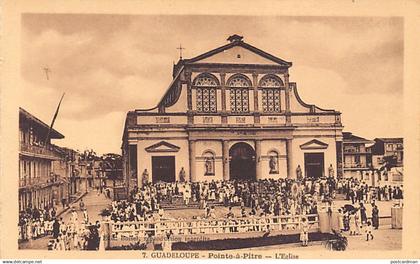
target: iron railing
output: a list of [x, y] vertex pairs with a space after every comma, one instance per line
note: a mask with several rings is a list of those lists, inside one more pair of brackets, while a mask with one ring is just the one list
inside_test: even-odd
[[35, 154], [47, 156], [57, 158], [61, 157], [60, 156], [59, 154], [47, 146], [47, 147], [40, 146], [34, 145], [29, 144], [21, 142], [20, 145], [20, 152], [25, 152], [29, 154]]

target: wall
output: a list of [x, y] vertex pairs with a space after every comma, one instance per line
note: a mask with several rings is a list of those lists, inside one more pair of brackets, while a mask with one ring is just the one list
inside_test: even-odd
[[[278, 64], [244, 48], [239, 46], [236, 46], [216, 54], [207, 58], [198, 61], [198, 63], [222, 63], [243, 64], [265, 64], [278, 65]], [[240, 55], [240, 58], [237, 56]]]
[[301, 149], [299, 146], [315, 138], [316, 137], [311, 136], [306, 137], [302, 137], [294, 138], [292, 142], [292, 163], [293, 173], [292, 178], [296, 177], [295, 171], [298, 165], [300, 165], [304, 174], [304, 153], [324, 153], [324, 175], [328, 176], [328, 168], [331, 163], [333, 167], [336, 176], [337, 171], [336, 156], [336, 140], [334, 137], [322, 136], [317, 136], [316, 139], [329, 145], [326, 149]]
[[360, 171], [358, 170], [344, 170], [344, 178], [352, 178], [359, 179], [361, 178]]
[[158, 124], [187, 124], [187, 116], [169, 115], [161, 114], [163, 115], [145, 116], [138, 116], [137, 119], [137, 124], [141, 125]]
[[[287, 178], [287, 161], [286, 144], [284, 140], [263, 140], [261, 143], [261, 154], [262, 158], [261, 162], [262, 170], [261, 169], [263, 179], [274, 178], [272, 179]], [[276, 174], [270, 174], [270, 168], [269, 164], [270, 158], [268, 154], [272, 151], [276, 151], [279, 155], [278, 162], [278, 168], [279, 172]]]
[[[222, 148], [222, 142], [214, 140], [203, 140], [201, 141], [196, 141], [195, 145], [196, 147], [196, 177], [197, 181], [206, 181], [219, 180], [223, 180], [223, 171]], [[213, 176], [205, 175], [205, 160], [202, 155], [207, 151], [213, 152], [215, 155], [215, 175]]]
[[[175, 176], [176, 180], [179, 180], [179, 172], [183, 166], [187, 177], [189, 176], [189, 158], [188, 141], [185, 139], [172, 139], [168, 140], [163, 138], [159, 140], [153, 140], [149, 139], [139, 140], [137, 143], [138, 171], [137, 169], [138, 180], [140, 184], [143, 172], [146, 168], [149, 173], [149, 181], [152, 181], [152, 156], [175, 156]], [[180, 148], [178, 152], [148, 152], [144, 149], [163, 140]]]
[[181, 94], [177, 102], [173, 105], [169, 107], [165, 108], [165, 112], [169, 113], [178, 112], [186, 112], [187, 110], [187, 85], [185, 84], [183, 84], [181, 89]]
[[[293, 89], [292, 88], [289, 94], [290, 94], [290, 108], [292, 113], [309, 113], [309, 108], [305, 107], [300, 104], [295, 96]], [[304, 100], [303, 97], [302, 100]]]

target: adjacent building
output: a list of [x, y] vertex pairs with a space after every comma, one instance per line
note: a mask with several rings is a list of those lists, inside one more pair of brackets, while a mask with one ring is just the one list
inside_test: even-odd
[[374, 145], [371, 146], [372, 158], [373, 167], [378, 169], [384, 165], [387, 160], [391, 163], [393, 167], [403, 167], [403, 138], [374, 138]]
[[385, 175], [380, 179], [386, 184], [400, 185], [402, 183], [404, 174], [403, 169], [404, 148], [403, 143], [403, 138], [375, 138], [374, 140], [375, 144], [370, 147], [372, 155], [372, 165], [375, 170], [385, 171]]
[[[49, 133], [49, 126], [39, 119], [22, 108], [19, 108], [19, 136], [20, 140], [19, 151], [19, 210], [24, 210], [29, 207], [36, 208], [43, 208], [46, 206], [52, 206], [58, 204], [62, 198], [68, 197], [68, 185], [66, 179], [61, 175], [57, 173], [57, 166], [60, 166], [61, 155], [51, 143], [51, 139], [61, 139], [65, 137], [53, 128]], [[47, 138], [48, 132], [50, 137]]]
[[303, 101], [298, 92], [297, 83], [292, 81], [288, 71], [292, 63], [270, 54], [245, 42], [241, 36], [233, 35], [228, 38], [227, 44], [189, 59], [181, 59], [173, 67], [173, 78], [162, 98], [155, 107], [148, 109], [138, 109], [127, 113], [122, 141], [122, 152], [126, 184], [131, 186], [141, 185], [144, 180], [152, 182], [171, 182], [179, 180], [193, 181], [204, 181], [237, 179], [294, 178], [300, 175], [312, 178], [317, 178], [329, 175], [342, 177], [343, 171], [343, 140], [341, 118], [341, 113], [335, 110], [327, 110]]
[[352, 177], [354, 178], [361, 179], [367, 172], [372, 170], [372, 163], [371, 150], [368, 146], [373, 144], [374, 141], [366, 139], [362, 137], [354, 135], [350, 132], [343, 132], [343, 149], [344, 171], [344, 177], [348, 178]]

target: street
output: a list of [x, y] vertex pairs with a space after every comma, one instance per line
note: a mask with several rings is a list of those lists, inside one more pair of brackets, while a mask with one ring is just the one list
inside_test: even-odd
[[[91, 223], [95, 223], [97, 220], [101, 220], [101, 216], [99, 214], [101, 210], [108, 206], [111, 202], [111, 200], [106, 198], [104, 194], [97, 195], [96, 190], [92, 190], [83, 197], [83, 201], [88, 212], [89, 220]], [[31, 240], [19, 244], [19, 249], [41, 249], [46, 250], [48, 242], [53, 236], [47, 236], [45, 237], [39, 238], [35, 240]], [[71, 210], [68, 210], [61, 215], [61, 216], [66, 224], [69, 222], [71, 215]], [[82, 218], [83, 220], [83, 215], [79, 208], [78, 202], [72, 205], [78, 211], [78, 218], [80, 222]]]

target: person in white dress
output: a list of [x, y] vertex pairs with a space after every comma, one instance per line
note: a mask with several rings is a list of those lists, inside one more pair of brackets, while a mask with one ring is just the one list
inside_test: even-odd
[[305, 218], [303, 218], [300, 224], [301, 233], [300, 234], [300, 239], [302, 243], [302, 246], [307, 246], [308, 244], [308, 228], [309, 230], [307, 219]]
[[367, 225], [365, 228], [366, 237], [366, 241], [373, 240], [374, 237], [372, 233], [373, 233], [373, 229], [372, 225], [370, 221], [369, 222], [368, 220]]
[[105, 235], [104, 231], [103, 224], [102, 224], [98, 221], [96, 221], [97, 229], [98, 227], [99, 241], [99, 251], [100, 251], [104, 252], [105, 250]]
[[164, 238], [162, 242], [162, 250], [165, 251], [172, 251], [172, 234], [173, 233], [169, 232], [164, 236]]
[[83, 212], [84, 223], [87, 224], [89, 221], [88, 213], [86, 209], [84, 209]]

